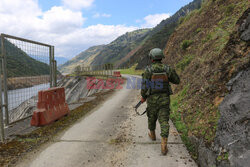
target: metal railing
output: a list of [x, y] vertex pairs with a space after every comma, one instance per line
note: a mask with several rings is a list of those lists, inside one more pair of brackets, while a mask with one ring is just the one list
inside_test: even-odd
[[54, 58], [54, 46], [30, 40], [9, 35], [5, 34], [1, 34], [1, 43], [0, 48], [1, 52], [0, 59], [0, 102], [1, 108], [0, 117], [1, 135], [1, 139], [4, 140], [4, 123], [6, 127], [7, 126], [13, 123], [23, 119], [32, 115], [33, 111], [36, 107], [37, 97], [38, 91], [52, 87], [56, 86], [57, 78], [57, 73], [56, 62]]
[[74, 71], [74, 72], [76, 75], [93, 76], [112, 76], [113, 74], [114, 69], [113, 64], [107, 63], [109, 64], [100, 65], [96, 65], [85, 67], [87, 66], [77, 66]]

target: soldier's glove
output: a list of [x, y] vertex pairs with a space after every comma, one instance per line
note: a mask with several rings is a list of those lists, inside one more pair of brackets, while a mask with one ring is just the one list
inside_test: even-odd
[[143, 103], [147, 100], [142, 97], [141, 100], [142, 104]]

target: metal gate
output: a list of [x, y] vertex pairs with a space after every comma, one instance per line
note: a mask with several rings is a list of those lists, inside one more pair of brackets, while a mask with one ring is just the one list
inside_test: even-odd
[[4, 137], [4, 123], [6, 127], [7, 126], [15, 122], [22, 120], [31, 116], [33, 111], [36, 107], [37, 97], [38, 91], [46, 89], [52, 87], [56, 87], [57, 77], [57, 73], [56, 62], [54, 58], [54, 46], [26, 39], [4, 34], [1, 34], [1, 43], [0, 48], [1, 52], [0, 61], [0, 100], [1, 110], [0, 114], [1, 138], [3, 141]]

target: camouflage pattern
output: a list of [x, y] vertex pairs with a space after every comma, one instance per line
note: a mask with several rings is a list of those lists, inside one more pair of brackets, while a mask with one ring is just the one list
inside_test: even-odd
[[155, 48], [151, 50], [149, 54], [149, 58], [153, 60], [160, 60], [164, 58], [164, 55], [162, 50], [158, 48]]
[[145, 71], [142, 75], [143, 79], [142, 84], [142, 88], [146, 88], [141, 90], [141, 96], [145, 99], [147, 99], [147, 106], [148, 126], [149, 130], [155, 130], [156, 126], [156, 121], [158, 120], [160, 124], [161, 130], [161, 136], [167, 138], [169, 133], [169, 125], [168, 120], [169, 122], [170, 108], [170, 103], [171, 87], [169, 87], [169, 91], [163, 90], [162, 93], [152, 94], [148, 93], [150, 88], [146, 87], [146, 80], [150, 80], [151, 78], [152, 73], [150, 72], [152, 68], [160, 71], [161, 70], [167, 69], [166, 72], [168, 76], [169, 82], [175, 84], [179, 84], [180, 82], [179, 76], [177, 74], [175, 70], [168, 66], [161, 63], [161, 62], [158, 61], [153, 63], [151, 66], [147, 67]]

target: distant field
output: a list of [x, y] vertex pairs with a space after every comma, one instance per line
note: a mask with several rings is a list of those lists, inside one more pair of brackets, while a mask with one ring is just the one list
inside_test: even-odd
[[136, 63], [135, 66], [134, 64], [131, 68], [125, 69], [119, 69], [119, 70], [121, 73], [122, 74], [139, 75], [140, 75], [145, 71], [143, 70], [135, 70], [135, 69], [137, 65]]

